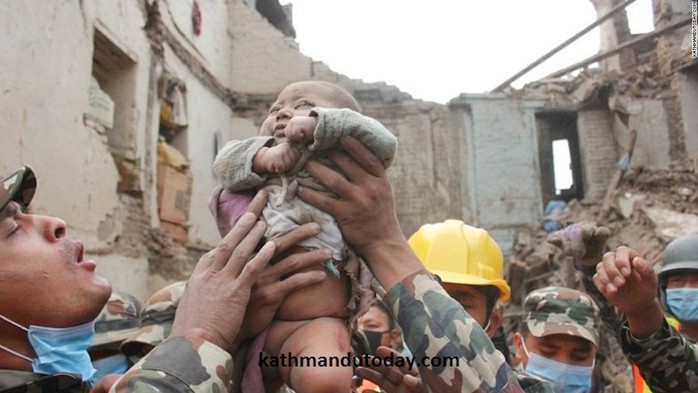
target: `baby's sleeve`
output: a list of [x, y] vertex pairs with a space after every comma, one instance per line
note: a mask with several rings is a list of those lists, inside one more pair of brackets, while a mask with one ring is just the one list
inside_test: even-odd
[[270, 146], [275, 140], [269, 136], [258, 136], [249, 138], [242, 140], [232, 140], [225, 145], [216, 156], [213, 167], [214, 174], [220, 179], [223, 186], [232, 191], [239, 191], [252, 189], [260, 185], [265, 182], [267, 177], [258, 175], [252, 171], [252, 162], [257, 151], [264, 146]]
[[377, 120], [349, 109], [321, 108], [317, 107], [311, 111], [311, 115], [317, 116], [318, 122], [314, 134], [314, 141], [309, 150], [318, 151], [337, 146], [341, 137], [347, 135], [358, 139], [371, 150], [386, 168], [392, 164], [397, 150], [397, 138]]

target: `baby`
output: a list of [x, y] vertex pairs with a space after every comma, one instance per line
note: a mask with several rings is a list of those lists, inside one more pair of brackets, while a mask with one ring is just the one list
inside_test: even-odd
[[[223, 183], [214, 193], [211, 207], [222, 235], [226, 233], [243, 212], [252, 195], [262, 187], [269, 192], [269, 200], [262, 214], [268, 225], [265, 236], [270, 240], [304, 223], [315, 222], [321, 225], [321, 233], [297, 246], [306, 249], [331, 249], [333, 259], [315, 269], [327, 269], [331, 274], [321, 283], [296, 292], [284, 300], [265, 335], [264, 350], [270, 356], [290, 353], [294, 356], [319, 359], [334, 356], [341, 358], [351, 351], [348, 327], [367, 306], [373, 297], [369, 284], [371, 275], [366, 266], [345, 243], [337, 224], [332, 216], [307, 204], [295, 195], [299, 184], [328, 192], [323, 186], [304, 171], [303, 167], [309, 156], [330, 164], [322, 150], [338, 147], [341, 136], [350, 135], [362, 141], [381, 161], [386, 168], [393, 162], [398, 141], [387, 129], [374, 119], [361, 115], [358, 103], [346, 90], [333, 83], [318, 81], [304, 81], [290, 84], [281, 91], [259, 131], [259, 136], [229, 143], [218, 153], [213, 170]], [[350, 392], [353, 371], [350, 367], [311, 368], [307, 367], [279, 367], [280, 378], [297, 392]]]

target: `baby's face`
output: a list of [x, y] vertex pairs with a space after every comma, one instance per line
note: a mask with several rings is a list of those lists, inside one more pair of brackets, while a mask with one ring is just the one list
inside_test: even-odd
[[294, 83], [284, 88], [277, 98], [276, 102], [271, 106], [267, 117], [260, 129], [260, 135], [266, 136], [285, 137], [285, 128], [291, 118], [295, 116], [308, 116], [310, 111], [315, 107], [335, 108], [339, 107], [339, 103], [335, 102], [331, 99], [332, 95], [325, 86], [317, 83], [307, 81], [303, 82]]

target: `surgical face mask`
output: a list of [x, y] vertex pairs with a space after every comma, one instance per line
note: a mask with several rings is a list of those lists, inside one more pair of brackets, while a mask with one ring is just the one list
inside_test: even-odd
[[362, 333], [363, 333], [367, 340], [370, 352], [372, 355], [376, 353], [377, 348], [381, 345], [382, 339], [383, 334], [388, 333], [388, 331], [382, 332], [371, 331], [361, 329]]
[[530, 353], [522, 342], [523, 348], [528, 357], [528, 363], [523, 370], [532, 375], [537, 376], [549, 382], [556, 393], [586, 393], [591, 390], [592, 380], [592, 374], [594, 365], [590, 366], [582, 366], [572, 365], [556, 361], [542, 356], [535, 353]]
[[127, 357], [122, 354], [116, 354], [93, 361], [92, 364], [96, 371], [93, 380], [97, 381], [110, 374], [123, 374], [129, 369], [129, 362]]
[[698, 321], [698, 288], [675, 288], [673, 289], [666, 289], [666, 298], [667, 305], [676, 318], [681, 321], [695, 322]]
[[25, 331], [37, 357], [33, 359], [1, 345], [0, 348], [31, 363], [34, 373], [52, 375], [59, 373], [81, 374], [83, 381], [92, 381], [96, 371], [92, 364], [87, 350], [94, 335], [94, 323], [92, 322], [68, 328], [56, 328], [31, 325], [27, 328], [1, 315], [1, 319]]

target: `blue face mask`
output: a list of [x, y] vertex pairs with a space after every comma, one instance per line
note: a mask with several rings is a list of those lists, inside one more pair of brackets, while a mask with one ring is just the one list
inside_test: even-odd
[[593, 366], [580, 366], [572, 365], [556, 361], [542, 356], [535, 353], [529, 353], [524, 344], [524, 350], [528, 356], [528, 362], [524, 370], [531, 375], [537, 376], [549, 382], [556, 393], [586, 393], [591, 390]]
[[698, 288], [674, 288], [674, 289], [666, 289], [667, 305], [676, 318], [681, 321], [695, 322], [698, 321]]
[[93, 361], [92, 364], [96, 369], [96, 372], [93, 378], [95, 381], [99, 380], [105, 376], [111, 374], [123, 374], [127, 371], [129, 367], [129, 363], [128, 359], [125, 355], [121, 354], [118, 354], [110, 356], [104, 358]]
[[28, 329], [1, 315], [1, 319], [25, 331], [37, 357], [33, 359], [0, 345], [0, 349], [31, 362], [33, 371], [40, 374], [53, 375], [59, 373], [65, 373], [78, 374], [82, 376], [83, 381], [92, 381], [96, 371], [92, 364], [87, 350], [94, 335], [94, 323], [92, 322], [68, 328], [56, 328], [30, 325]]

